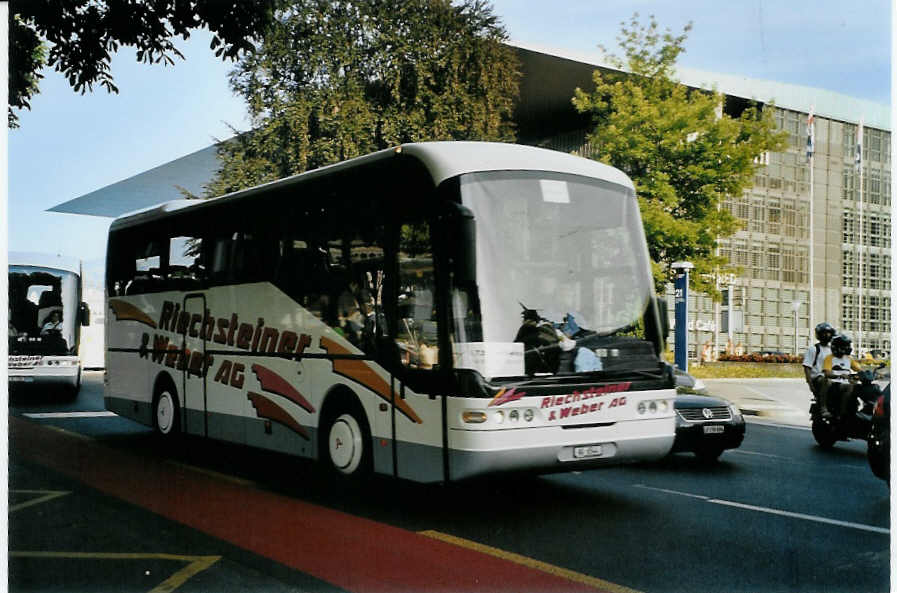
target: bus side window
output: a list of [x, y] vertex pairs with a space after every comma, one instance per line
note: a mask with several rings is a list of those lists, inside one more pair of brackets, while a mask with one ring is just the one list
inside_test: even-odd
[[434, 265], [430, 239], [429, 227], [425, 222], [402, 225], [399, 242], [398, 267], [399, 272], [397, 296], [398, 326], [396, 340], [403, 365], [408, 368], [425, 369], [432, 369], [438, 365], [438, 327], [434, 296], [436, 292]]
[[355, 234], [342, 244], [343, 261], [348, 261], [347, 269], [341, 273], [334, 273], [334, 295], [337, 307], [337, 326], [347, 339], [367, 354], [375, 356], [378, 338], [388, 335], [388, 325], [383, 301], [386, 276], [384, 249], [384, 233], [382, 227], [376, 223], [371, 227], [362, 234]]
[[162, 277], [162, 249], [159, 241], [149, 240], [138, 244], [137, 250], [134, 261], [134, 276], [128, 283], [126, 287], [126, 294], [131, 295], [157, 292], [164, 289]]
[[202, 260], [202, 242], [200, 238], [181, 236], [170, 238], [170, 243], [168, 273], [168, 288], [176, 290], [193, 290], [201, 288], [205, 275], [205, 267]]

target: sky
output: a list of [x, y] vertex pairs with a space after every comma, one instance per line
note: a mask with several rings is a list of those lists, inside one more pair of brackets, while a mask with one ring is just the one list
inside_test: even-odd
[[[112, 60], [111, 72], [121, 93], [113, 95], [98, 87], [86, 95], [75, 94], [58, 72], [46, 71], [39, 94], [32, 99], [32, 110], [19, 113], [21, 127], [8, 134], [8, 249], [57, 253], [90, 261], [103, 259], [109, 219], [45, 212], [49, 208], [203, 148], [249, 126], [242, 100], [231, 94], [226, 77], [233, 64], [216, 59], [208, 47], [210, 36], [202, 32], [176, 44], [186, 57], [169, 67], [136, 63], [133, 50], [123, 49]], [[493, 0], [494, 11], [502, 20], [512, 40], [552, 48], [597, 54], [599, 44], [614, 50], [621, 23], [637, 12], [643, 17], [653, 14], [660, 25], [678, 34], [688, 22], [694, 23], [678, 65], [683, 67], [820, 88], [890, 105], [891, 3], [887, 0], [725, 0]]]

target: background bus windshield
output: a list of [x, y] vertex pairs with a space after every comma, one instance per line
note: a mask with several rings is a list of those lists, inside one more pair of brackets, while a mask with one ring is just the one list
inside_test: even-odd
[[9, 354], [36, 354], [59, 355], [68, 354], [76, 345], [75, 339], [79, 300], [77, 276], [70, 272], [27, 266], [9, 266]]
[[564, 176], [546, 173], [504, 172], [471, 174], [461, 178], [462, 203], [474, 212], [477, 231], [476, 259], [483, 342], [513, 343], [521, 327], [523, 307], [556, 324], [572, 321], [580, 329], [607, 335], [638, 322], [652, 293], [652, 282], [646, 245], [637, 204], [629, 189], [617, 185], [575, 176]]

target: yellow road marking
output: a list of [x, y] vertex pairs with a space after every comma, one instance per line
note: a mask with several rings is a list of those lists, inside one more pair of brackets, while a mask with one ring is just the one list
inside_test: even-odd
[[23, 551], [9, 551], [10, 557], [21, 557], [55, 559], [63, 558], [68, 559], [119, 560], [161, 560], [185, 562], [189, 563], [147, 593], [171, 593], [193, 576], [205, 570], [219, 560], [222, 556], [190, 556], [159, 553], [97, 553], [75, 552]]
[[10, 493], [41, 494], [44, 495], [21, 503], [9, 506], [9, 513], [14, 512], [30, 506], [39, 504], [71, 493], [68, 491], [38, 490], [27, 490], [15, 489], [10, 491]]
[[234, 476], [203, 468], [180, 462], [169, 460], [167, 460], [166, 463], [192, 471], [210, 476], [240, 485], [247, 486], [255, 486], [255, 482]]
[[40, 423], [40, 426], [63, 434], [67, 436], [76, 437], [85, 440], [91, 441], [95, 440], [94, 438], [75, 431], [70, 431], [53, 425]]
[[433, 530], [420, 531], [419, 534], [506, 560], [556, 576], [612, 593], [640, 593], [642, 592], [613, 583], [517, 554]]

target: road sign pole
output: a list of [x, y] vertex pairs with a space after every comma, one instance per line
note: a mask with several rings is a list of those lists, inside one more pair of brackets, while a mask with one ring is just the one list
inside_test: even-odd
[[671, 267], [676, 271], [674, 287], [675, 291], [675, 329], [674, 362], [676, 367], [685, 372], [688, 370], [688, 284], [689, 270], [693, 268], [693, 264], [689, 262], [674, 262]]

